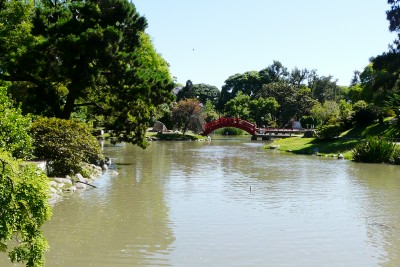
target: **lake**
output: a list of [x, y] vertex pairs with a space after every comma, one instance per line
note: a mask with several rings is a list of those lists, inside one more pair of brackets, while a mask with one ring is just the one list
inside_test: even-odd
[[[377, 164], [363, 164], [323, 157], [294, 155], [264, 148], [265, 142], [251, 141], [249, 137], [237, 138], [226, 138], [214, 136], [212, 142], [154, 142], [145, 150], [129, 144], [104, 145], [104, 153], [113, 160], [109, 170], [93, 184], [98, 187], [70, 195], [55, 205], [52, 219], [45, 224], [44, 231], [51, 247], [46, 256], [46, 266], [78, 267], [151, 266], [255, 266], [400, 266], [400, 166]], [[4, 253], [0, 257], [0, 267], [21, 266], [9, 263]]]

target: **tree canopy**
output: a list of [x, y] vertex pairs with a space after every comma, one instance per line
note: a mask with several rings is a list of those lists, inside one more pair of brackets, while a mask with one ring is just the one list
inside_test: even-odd
[[90, 115], [104, 115], [114, 127], [133, 134], [132, 142], [144, 146], [144, 135], [143, 131], [157, 105], [172, 101], [173, 81], [169, 72], [168, 65], [155, 50], [148, 35], [144, 31], [147, 25], [146, 19], [138, 14], [134, 5], [126, 0], [86, 1], [75, 0], [61, 1], [22, 1], [7, 1], [0, 8], [0, 22], [1, 26], [0, 39], [0, 53], [0, 79], [14, 82], [10, 88], [14, 97], [23, 103], [24, 112], [67, 119], [84, 106], [90, 109]]
[[175, 123], [176, 127], [181, 130], [185, 134], [189, 129], [196, 132], [200, 132], [202, 129], [202, 125], [204, 121], [202, 114], [202, 109], [200, 103], [197, 99], [185, 99], [178, 102], [173, 106], [172, 111], [172, 119]]
[[197, 98], [200, 102], [204, 104], [208, 101], [211, 101], [211, 103], [216, 104], [217, 101], [220, 96], [220, 92], [216, 86], [214, 86], [202, 83], [200, 84], [194, 84], [189, 80], [188, 80], [185, 86], [178, 92], [176, 100], [179, 101], [183, 99]]

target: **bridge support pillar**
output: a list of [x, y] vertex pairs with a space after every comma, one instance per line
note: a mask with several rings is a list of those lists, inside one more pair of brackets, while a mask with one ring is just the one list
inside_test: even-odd
[[271, 137], [269, 136], [264, 136], [263, 135], [262, 140], [271, 140]]
[[253, 135], [251, 138], [251, 140], [257, 140], [257, 135]]

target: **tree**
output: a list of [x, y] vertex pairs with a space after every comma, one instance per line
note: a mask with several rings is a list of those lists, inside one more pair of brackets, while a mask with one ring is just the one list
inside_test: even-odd
[[340, 119], [343, 124], [344, 129], [346, 130], [352, 127], [353, 114], [354, 115], [353, 107], [350, 101], [341, 100], [339, 101]]
[[378, 113], [374, 105], [368, 103], [362, 100], [361, 100], [354, 103], [353, 108], [354, 111], [353, 120], [356, 124], [361, 125], [368, 125], [375, 121], [377, 119]]
[[8, 151], [15, 157], [23, 159], [27, 159], [31, 157], [33, 149], [33, 142], [31, 137], [28, 133], [31, 126], [31, 118], [28, 116], [22, 116], [20, 108], [14, 108], [11, 101], [7, 95], [7, 91], [5, 87], [0, 87], [0, 149]]
[[272, 64], [265, 69], [261, 70], [258, 74], [262, 77], [263, 83], [263, 84], [267, 84], [273, 82], [281, 82], [286, 80], [289, 74], [289, 73], [286, 67], [284, 67], [282, 63], [278, 61], [274, 60]]
[[398, 0], [387, 0], [388, 4], [391, 5], [390, 9], [386, 12], [389, 23], [389, 30], [393, 32], [397, 33], [397, 38], [391, 46], [389, 52], [386, 52], [370, 60], [371, 62], [360, 75], [360, 80], [363, 87], [363, 99], [371, 103], [374, 103], [376, 107], [379, 107], [393, 95], [399, 93], [400, 89], [399, 85], [400, 83], [399, 77], [400, 71], [400, 5]]
[[220, 96], [220, 92], [217, 87], [211, 85], [200, 83], [202, 84], [192, 84], [190, 80], [186, 82], [186, 86], [184, 87], [178, 92], [177, 97], [177, 101], [179, 101], [183, 99], [198, 98], [200, 102], [204, 104], [208, 101], [210, 101], [215, 105], [217, 101]]
[[[92, 116], [101, 114], [108, 117], [110, 125], [118, 130], [127, 132], [134, 136], [128, 140], [143, 147], [145, 146], [144, 131], [156, 106], [162, 103], [172, 102], [173, 81], [168, 70], [168, 65], [155, 50], [148, 35], [144, 33], [147, 23], [145, 19], [137, 13], [134, 5], [126, 0], [84, 1], [77, 0], [43, 1], [35, 3], [34, 8], [25, 8], [24, 19], [17, 20], [17, 25], [23, 25], [17, 28], [13, 26], [14, 22], [7, 18], [0, 21], [6, 26], [0, 37], [1, 45], [7, 45], [7, 40], [14, 35], [23, 36], [18, 29], [22, 28], [27, 35], [21, 42], [18, 38], [15, 45], [8, 45], [8, 49], [0, 51], [0, 78], [13, 82], [14, 96], [19, 98], [32, 113], [67, 119], [78, 109], [83, 106], [87, 107]], [[6, 5], [2, 12], [10, 16], [13, 14], [12, 5]], [[13, 49], [19, 53], [8, 53]]]
[[306, 81], [310, 72], [309, 70], [305, 69], [301, 70], [296, 67], [290, 72], [288, 79], [289, 83], [296, 87], [300, 88], [300, 87], [304, 86], [304, 81]]
[[176, 100], [179, 101], [183, 99], [196, 98], [196, 95], [194, 91], [193, 90], [193, 84], [191, 80], [188, 80], [186, 83], [186, 85], [180, 89], [176, 96]]
[[250, 96], [245, 94], [241, 92], [238, 92], [237, 96], [234, 98], [228, 101], [225, 106], [225, 110], [226, 116], [231, 117], [239, 117], [243, 119], [244, 120], [250, 120], [250, 107], [249, 105], [251, 100]]
[[187, 130], [191, 130], [196, 132], [200, 132], [202, 128], [203, 120], [201, 112], [201, 107], [199, 101], [196, 99], [186, 99], [178, 102], [173, 106], [172, 111], [172, 120], [177, 127], [181, 130], [184, 135], [187, 131]]
[[241, 74], [236, 74], [228, 78], [222, 88], [220, 97], [218, 101], [217, 108], [218, 110], [223, 111], [227, 102], [232, 99], [236, 97], [239, 92], [240, 92], [246, 95], [254, 95], [258, 93], [262, 86], [262, 82], [260, 78], [259, 72], [255, 71], [251, 71]]
[[44, 253], [47, 249], [48, 245], [43, 235], [41, 228], [45, 221], [49, 219], [51, 215], [51, 210], [48, 202], [49, 194], [48, 177], [34, 166], [29, 164], [22, 164], [14, 159], [7, 153], [0, 150], [0, 248], [0, 252], [8, 252], [10, 258], [12, 262], [25, 262], [27, 267], [40, 267], [44, 265]]
[[268, 121], [270, 125], [276, 116], [276, 113], [279, 107], [279, 103], [272, 97], [265, 98], [261, 97], [260, 97], [250, 101], [249, 106], [250, 110], [250, 114], [253, 120], [260, 126], [264, 125], [264, 121]]
[[387, 20], [389, 21], [389, 30], [398, 34], [398, 39], [394, 41], [395, 47], [392, 48], [394, 49], [399, 49], [400, 47], [400, 41], [399, 37], [400, 31], [400, 4], [399, 6], [400, 1], [398, 0], [390, 0], [386, 1], [391, 5], [391, 9], [386, 12], [387, 16]]
[[241, 92], [252, 97], [258, 95], [262, 89], [263, 85], [268, 84], [274, 82], [281, 82], [287, 80], [289, 74], [286, 67], [283, 66], [281, 62], [277, 61], [273, 61], [273, 63], [266, 68], [259, 71], [249, 71], [242, 74], [236, 74], [230, 77], [226, 80], [224, 85], [222, 86], [221, 95], [217, 105], [217, 110], [223, 111], [226, 103], [233, 98], [240, 92]]
[[115, 130], [118, 135], [123, 135], [123, 140], [136, 144], [142, 147], [146, 147], [145, 135], [156, 108], [163, 103], [169, 104], [173, 98], [172, 90], [174, 86], [172, 79], [170, 75], [168, 65], [155, 50], [147, 34], [140, 34], [141, 47], [135, 50], [129, 70], [126, 75], [116, 75], [112, 83], [116, 85], [116, 89], [109, 86], [102, 86], [101, 98], [99, 102], [103, 103], [103, 113], [110, 114], [109, 127]]
[[203, 107], [202, 111], [205, 122], [210, 122], [210, 121], [218, 119], [220, 116], [216, 110], [215, 111], [215, 107], [213, 104], [209, 99]]
[[313, 98], [318, 100], [319, 102], [323, 103], [327, 100], [331, 100], [336, 101], [339, 99], [340, 88], [338, 87], [336, 83], [338, 81], [332, 81], [333, 76], [323, 76], [321, 77], [315, 76], [313, 81], [312, 82], [310, 87], [312, 94]]
[[261, 117], [267, 118], [268, 116], [275, 117], [277, 111], [279, 106], [278, 102], [272, 97], [265, 98], [261, 97], [251, 99], [251, 97], [240, 92], [239, 92], [237, 96], [229, 101], [226, 105], [225, 111], [227, 116], [235, 117], [239, 117], [245, 120], [255, 122], [260, 125], [263, 124]]
[[287, 125], [291, 119], [300, 119], [303, 115], [308, 115], [309, 111], [314, 104], [314, 100], [311, 98], [309, 90], [306, 88], [298, 88], [286, 82], [275, 82], [263, 86], [260, 96], [265, 98], [272, 97], [278, 102], [279, 106], [277, 114], [281, 127]]
[[322, 104], [318, 102], [317, 101], [313, 107], [312, 107], [310, 111], [310, 115], [322, 124], [324, 124], [330, 120], [338, 121], [340, 114], [340, 109], [338, 104], [334, 101], [326, 101]]

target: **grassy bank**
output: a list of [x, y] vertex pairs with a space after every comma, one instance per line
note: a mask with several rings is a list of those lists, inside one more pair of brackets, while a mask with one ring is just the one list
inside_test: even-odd
[[351, 129], [342, 133], [339, 138], [327, 141], [325, 140], [320, 140], [316, 138], [307, 138], [295, 137], [275, 140], [271, 145], [280, 147], [277, 148], [282, 151], [287, 151], [298, 154], [304, 154], [309, 155], [317, 153], [322, 155], [335, 156], [340, 153], [343, 154], [346, 159], [351, 159], [352, 155], [351, 151], [360, 141], [368, 136], [378, 136], [396, 139], [400, 137], [400, 130], [397, 124], [394, 123], [392, 118], [387, 118], [381, 123], [374, 123], [365, 127], [354, 127]]
[[340, 138], [330, 141], [319, 140], [316, 138], [290, 137], [292, 138], [279, 139], [274, 141], [271, 145], [277, 145], [279, 150], [286, 151], [298, 154], [305, 154], [307, 155], [318, 154], [330, 156], [336, 156], [340, 153], [343, 154], [346, 159], [351, 159], [351, 149], [360, 141], [355, 139], [346, 139]]

